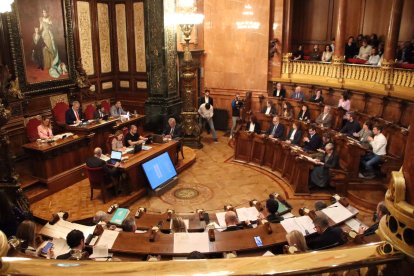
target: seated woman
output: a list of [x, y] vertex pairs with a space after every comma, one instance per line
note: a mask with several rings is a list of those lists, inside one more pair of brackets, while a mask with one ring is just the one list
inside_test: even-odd
[[[16, 236], [17, 239], [21, 240], [20, 248], [21, 252], [27, 255], [32, 256], [39, 256], [41, 248], [38, 248], [38, 244], [36, 240], [36, 225], [33, 221], [29, 220], [23, 220], [25, 221], [21, 222], [17, 229]], [[47, 258], [51, 258], [53, 257], [53, 253], [52, 249], [49, 249], [47, 253]]]
[[305, 105], [303, 105], [301, 110], [298, 116], [298, 120], [303, 121], [308, 121], [309, 123], [310, 119], [310, 114], [307, 106]]
[[180, 217], [174, 217], [172, 220], [171, 232], [174, 233], [185, 233], [187, 232], [187, 228], [185, 223], [183, 219]]
[[125, 145], [124, 147], [123, 141], [124, 136], [121, 130], [117, 130], [115, 134], [113, 139], [112, 140], [112, 150], [117, 151], [124, 151], [125, 149]]
[[48, 139], [53, 138], [53, 134], [52, 129], [51, 122], [49, 118], [45, 116], [42, 116], [41, 120], [41, 124], [37, 127], [38, 135], [40, 139]]
[[257, 121], [256, 117], [253, 115], [251, 116], [250, 117], [250, 121], [247, 125], [246, 127], [246, 131], [251, 132], [255, 132], [253, 133], [259, 134], [261, 133], [261, 129], [260, 125]]
[[312, 61], [320, 61], [321, 59], [321, 55], [319, 49], [319, 47], [316, 43], [313, 48], [313, 50], [310, 55]]
[[366, 60], [368, 60], [369, 56], [371, 52], [372, 46], [370, 45], [368, 45], [368, 43], [367, 39], [363, 39], [362, 42], [362, 46], [360, 47], [358, 55], [357, 54], [356, 58]]
[[94, 113], [94, 119], [101, 119], [105, 117], [105, 116], [109, 114], [106, 112], [104, 107], [99, 104], [96, 107], [96, 109]]
[[321, 61], [326, 62], [331, 62], [333, 53], [332, 48], [330, 45], [326, 45], [325, 48], [325, 50], [322, 55]]
[[300, 129], [300, 124], [296, 122], [293, 122], [292, 127], [288, 134], [286, 142], [290, 144], [297, 145], [299, 145], [302, 135], [302, 131]]
[[317, 162], [315, 167], [312, 171], [310, 177], [310, 188], [317, 186], [317, 187], [322, 188], [328, 187], [330, 184], [330, 168], [337, 168], [339, 161], [338, 155], [334, 151], [334, 145], [330, 143], [325, 146], [325, 153], [321, 161]]
[[304, 55], [303, 46], [301, 45], [299, 45], [297, 49], [298, 50], [294, 52], [293, 55], [293, 60], [302, 60], [304, 59]]
[[358, 132], [353, 133], [353, 137], [356, 137], [361, 143], [362, 144], [369, 145], [368, 137], [372, 137], [373, 136], [372, 129], [372, 123], [369, 121], [365, 121], [367, 122], [364, 122], [362, 129]]
[[347, 93], [345, 91], [341, 96], [338, 103], [338, 107], [339, 107], [347, 111], [348, 112], [350, 111], [351, 103]]
[[266, 101], [266, 106], [262, 109], [262, 113], [263, 113], [268, 116], [272, 116], [276, 114], [276, 109], [273, 105], [273, 103], [269, 100]]
[[283, 108], [281, 116], [287, 118], [287, 119], [291, 119], [293, 116], [293, 110], [291, 104], [288, 102], [284, 102], [283, 104]]
[[321, 89], [317, 89], [315, 92], [315, 95], [312, 96], [310, 100], [310, 102], [317, 103], [322, 103], [324, 102], [324, 98], [322, 96], [322, 91]]
[[380, 59], [380, 55], [378, 55], [377, 50], [376, 48], [372, 48], [371, 53], [368, 60], [365, 64], [369, 65], [378, 66]]
[[307, 251], [308, 251], [308, 249], [305, 238], [301, 232], [297, 230], [294, 230], [286, 234], [286, 239], [290, 248], [296, 249], [298, 250], [293, 250], [293, 252], [288, 252], [291, 253], [303, 253]]

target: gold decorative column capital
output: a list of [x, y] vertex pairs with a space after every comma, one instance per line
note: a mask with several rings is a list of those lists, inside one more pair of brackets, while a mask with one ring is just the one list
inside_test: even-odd
[[345, 57], [343, 56], [338, 56], [334, 55], [332, 58], [332, 63], [341, 64], [343, 64], [345, 61]]

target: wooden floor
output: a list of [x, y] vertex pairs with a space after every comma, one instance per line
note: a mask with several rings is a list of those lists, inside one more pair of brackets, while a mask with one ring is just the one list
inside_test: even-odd
[[[134, 196], [112, 198], [106, 205], [102, 203], [98, 190], [95, 191], [96, 195], [94, 200], [90, 201], [89, 186], [88, 180], [82, 181], [66, 189], [33, 204], [32, 209], [36, 218], [49, 219], [52, 213], [63, 210], [68, 211], [70, 215], [69, 220], [74, 221], [84, 220], [92, 217], [98, 209], [106, 211], [111, 204], [124, 202], [133, 211], [142, 206], [147, 207], [147, 212], [158, 213], [165, 212], [169, 207], [177, 212], [186, 213], [193, 212], [198, 208], [202, 208], [212, 213], [222, 210], [225, 204], [231, 204], [235, 206], [248, 206], [248, 202], [253, 199], [263, 200], [267, 199], [269, 193], [276, 192], [284, 196], [294, 208], [293, 213], [297, 216], [299, 208], [305, 206], [313, 209], [314, 204], [318, 199], [329, 203], [329, 198], [333, 191], [317, 191], [308, 196], [295, 196], [288, 184], [279, 175], [262, 168], [238, 163], [232, 160], [233, 150], [228, 144], [228, 138], [223, 136], [223, 132], [218, 132], [219, 143], [213, 143], [211, 136], [205, 135], [202, 140], [204, 147], [198, 150], [185, 149], [185, 161], [190, 159], [191, 154], [195, 154], [196, 163], [179, 174], [179, 183], [174, 188], [160, 196], [147, 196], [135, 201]], [[359, 219], [368, 225], [372, 224], [372, 218], [373, 210], [366, 210], [355, 201], [350, 203], [360, 210]], [[176, 195], [184, 188], [193, 188], [199, 193], [191, 198], [177, 198]]]

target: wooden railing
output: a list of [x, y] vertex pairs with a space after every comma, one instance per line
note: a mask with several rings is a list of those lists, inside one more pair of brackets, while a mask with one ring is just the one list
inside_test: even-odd
[[[129, 275], [138, 273], [142, 275], [169, 275], [173, 274], [180, 275], [271, 275], [299, 275], [351, 270], [364, 271], [360, 268], [375, 269], [382, 265], [398, 267], [404, 260], [404, 255], [398, 252], [393, 252], [392, 245], [386, 244], [391, 252], [384, 253], [385, 242], [381, 242], [356, 247], [289, 255], [280, 255], [269, 257], [250, 257], [226, 259], [193, 260], [185, 261], [133, 262], [107, 262], [47, 260], [24, 258], [2, 258], [0, 264], [0, 274], [25, 275], [84, 275], [97, 274]], [[396, 269], [393, 275], [404, 275]]]

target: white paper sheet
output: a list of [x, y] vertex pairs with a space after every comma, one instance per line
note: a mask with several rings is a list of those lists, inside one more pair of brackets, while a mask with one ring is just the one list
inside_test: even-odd
[[87, 226], [75, 223], [72, 223], [61, 219], [53, 225], [51, 225], [48, 223], [40, 230], [40, 234], [53, 238], [61, 238], [65, 240], [68, 233], [73, 230], [75, 229], [79, 230], [84, 233], [85, 239], [94, 232], [95, 226]]
[[353, 230], [357, 232], [358, 234], [358, 232], [361, 226], [362, 227], [366, 227], [366, 225], [365, 225], [358, 220], [353, 218], [352, 218], [348, 220], [344, 223], [348, 226]]
[[265, 256], [275, 256], [271, 251], [267, 251], [262, 255]]
[[327, 215], [330, 219], [336, 223], [340, 223], [345, 221], [354, 216], [350, 211], [341, 204], [338, 202], [335, 203], [322, 210], [321, 211]]
[[209, 241], [208, 234], [207, 232], [204, 232], [200, 233], [174, 233], [174, 253], [189, 253], [193, 251], [205, 252], [209, 252]]
[[220, 212], [216, 213], [217, 220], [220, 226], [221, 227], [222, 227], [226, 228], [227, 226], [226, 222], [225, 221], [225, 216], [226, 212]]
[[142, 148], [142, 150], [147, 151], [153, 148], [150, 146], [143, 145]]
[[53, 245], [54, 258], [56, 258], [58, 256], [65, 254], [71, 250], [67, 244], [65, 239], [58, 238], [54, 238], [52, 241]]
[[287, 213], [281, 216], [285, 219], [292, 218], [295, 216], [293, 214], [289, 212], [290, 213]]
[[239, 220], [241, 222], [248, 220], [251, 221], [254, 221], [258, 219], [259, 213], [256, 207], [247, 207], [249, 208], [244, 207], [242, 208], [235, 209]]
[[119, 232], [115, 231], [108, 230], [104, 230], [96, 246], [105, 246], [109, 249], [111, 249], [115, 241], [119, 234]]
[[93, 246], [93, 254], [89, 256], [92, 259], [97, 258], [101, 258], [108, 257], [108, 247], [104, 246]]
[[309, 216], [302, 216], [300, 217], [295, 217], [287, 219], [281, 221], [281, 225], [283, 226], [287, 233], [288, 233], [294, 230], [298, 230], [299, 231], [305, 236], [316, 232], [314, 228], [315, 227], [312, 220]]

